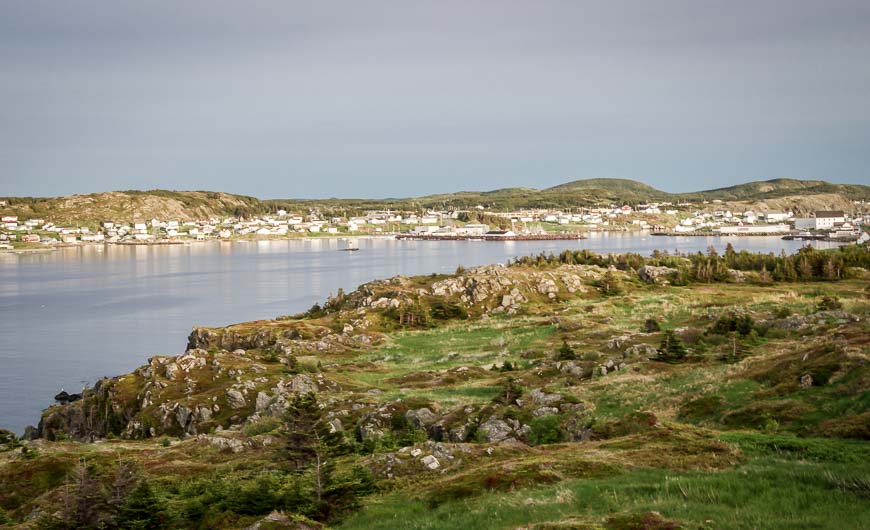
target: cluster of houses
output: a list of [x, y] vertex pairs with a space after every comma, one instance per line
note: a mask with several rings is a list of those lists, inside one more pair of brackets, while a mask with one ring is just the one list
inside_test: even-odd
[[182, 240], [227, 239], [237, 236], [262, 237], [279, 237], [295, 234], [381, 233], [394, 231], [402, 225], [438, 226], [445, 222], [445, 218], [456, 219], [458, 212], [434, 212], [418, 215], [412, 212], [372, 211], [360, 216], [325, 219], [312, 210], [306, 217], [279, 210], [273, 215], [257, 216], [249, 219], [230, 217], [187, 221], [154, 219], [136, 222], [102, 221], [95, 230], [85, 226], [60, 226], [38, 218], [22, 220], [13, 215], [3, 216], [0, 222], [0, 248], [8, 248], [13, 241], [47, 244], [93, 242], [147, 242], [163, 240]]
[[857, 238], [860, 234], [861, 225], [870, 222], [870, 216], [860, 215], [849, 218], [843, 211], [817, 211], [805, 217], [797, 217], [791, 212], [758, 212], [748, 211], [732, 213], [726, 210], [717, 210], [711, 213], [696, 213], [693, 217], [685, 218], [674, 228], [674, 232], [692, 232], [701, 230], [733, 235], [788, 234], [794, 231], [820, 233], [832, 238]]
[[12, 214], [0, 217], [0, 248], [8, 248], [13, 241], [34, 243], [125, 242], [144, 242], [189, 239], [227, 239], [237, 236], [262, 237], [279, 237], [294, 234], [362, 234], [409, 233], [415, 235], [449, 235], [471, 237], [482, 236], [492, 232], [489, 225], [472, 219], [492, 219], [502, 227], [510, 223], [511, 233], [541, 233], [547, 223], [569, 230], [581, 226], [585, 229], [607, 230], [616, 225], [623, 229], [628, 226], [654, 231], [679, 233], [766, 234], [790, 233], [794, 231], [821, 232], [837, 238], [858, 237], [861, 225], [870, 223], [870, 214], [849, 217], [842, 211], [819, 211], [807, 217], [797, 217], [791, 212], [734, 212], [709, 206], [693, 211], [690, 203], [670, 203], [664, 202], [564, 210], [532, 209], [504, 212], [490, 210], [482, 206], [463, 211], [455, 210], [416, 212], [370, 211], [361, 216], [324, 218], [312, 209], [305, 217], [279, 209], [275, 214], [254, 217], [249, 219], [230, 217], [188, 221], [152, 219], [148, 221], [130, 222], [104, 221], [95, 229], [82, 226], [62, 226], [37, 218], [22, 220]]

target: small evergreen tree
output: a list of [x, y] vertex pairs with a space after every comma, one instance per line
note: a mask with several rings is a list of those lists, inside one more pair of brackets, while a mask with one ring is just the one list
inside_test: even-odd
[[285, 415], [287, 430], [287, 456], [299, 475], [309, 472], [313, 483], [313, 495], [316, 502], [315, 511], [319, 511], [324, 500], [324, 493], [331, 483], [334, 467], [333, 456], [343, 452], [343, 434], [339, 432], [331, 432], [328, 424], [322, 414], [315, 394], [310, 392], [305, 394], [295, 396], [291, 401]]
[[764, 265], [758, 276], [758, 283], [764, 285], [768, 285], [773, 282], [773, 278], [766, 268], [766, 265]]
[[673, 330], [668, 330], [664, 332], [660, 346], [658, 350], [657, 360], [672, 363], [680, 362], [685, 359], [688, 353], [686, 346]]
[[563, 340], [562, 344], [557, 351], [556, 359], [560, 361], [576, 360], [577, 356], [573, 348], [568, 344], [567, 340]]
[[80, 460], [72, 471], [70, 479], [64, 487], [61, 497], [63, 505], [61, 512], [61, 518], [64, 523], [75, 528], [94, 528], [100, 523], [100, 509], [106, 501], [105, 496], [100, 484], [92, 475], [91, 471], [84, 461]]
[[497, 403], [508, 405], [512, 405], [516, 404], [516, 400], [522, 397], [523, 391], [522, 387], [517, 382], [515, 379], [509, 379], [502, 385], [502, 389], [498, 396], [495, 397], [493, 401]]
[[120, 509], [116, 521], [121, 528], [136, 530], [154, 530], [166, 528], [166, 516], [162, 508], [162, 504], [156, 496], [147, 481], [141, 479], [136, 487], [129, 493]]
[[598, 283], [599, 288], [603, 294], [608, 296], [621, 294], [622, 288], [619, 281], [611, 270], [607, 270], [601, 279]]
[[721, 359], [727, 363], [734, 363], [739, 362], [749, 353], [749, 349], [736, 332], [729, 333], [727, 349]]

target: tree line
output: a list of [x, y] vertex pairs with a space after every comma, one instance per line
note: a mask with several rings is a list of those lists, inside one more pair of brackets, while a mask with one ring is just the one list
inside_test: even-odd
[[661, 266], [677, 270], [670, 282], [677, 285], [698, 282], [706, 283], [733, 280], [733, 271], [756, 273], [759, 283], [799, 281], [834, 281], [844, 278], [849, 267], [870, 268], [870, 248], [860, 245], [850, 245], [828, 250], [818, 250], [808, 245], [794, 254], [754, 253], [744, 250], [737, 252], [729, 242], [724, 253], [720, 254], [711, 245], [706, 252], [689, 253], [654, 251], [648, 258], [637, 253], [613, 254], [598, 254], [587, 249], [574, 251], [567, 250], [557, 254], [547, 253], [517, 258], [511, 262], [511, 266], [548, 267], [563, 265], [593, 265], [605, 268], [613, 267], [621, 271], [637, 270], [645, 266]]

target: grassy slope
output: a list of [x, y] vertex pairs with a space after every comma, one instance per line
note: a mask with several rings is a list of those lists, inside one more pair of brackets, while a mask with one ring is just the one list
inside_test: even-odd
[[164, 220], [168, 218], [183, 221], [229, 216], [244, 213], [263, 213], [268, 210], [258, 199], [231, 194], [199, 191], [181, 192], [162, 190], [130, 191], [100, 193], [51, 198], [9, 198], [9, 205], [0, 209], [3, 215], [17, 215], [20, 219], [39, 218], [59, 224], [72, 224], [95, 227], [102, 221], [109, 220], [120, 222], [143, 222], [156, 218]]
[[[839, 438], [851, 422], [866, 422], [870, 386], [866, 281], [852, 280], [834, 283], [779, 284], [771, 287], [731, 284], [660, 288], [629, 282], [623, 295], [605, 298], [592, 291], [552, 303], [534, 299], [519, 315], [451, 323], [430, 330], [391, 332], [386, 343], [371, 350], [317, 354], [326, 375], [342, 381], [345, 391], [335, 396], [342, 402], [391, 403], [398, 398], [446, 410], [468, 406], [489, 407], [507, 378], [519, 378], [526, 389], [543, 388], [583, 403], [594, 431], [606, 434], [591, 442], [530, 447], [521, 444], [494, 445], [491, 456], [482, 450], [490, 444], [447, 444], [470, 452], [432, 473], [410, 463], [394, 479], [378, 474], [381, 493], [366, 498], [363, 509], [337, 525], [344, 528], [513, 528], [529, 524], [542, 528], [623, 527], [652, 510], [692, 528], [858, 528], [870, 515], [870, 447], [866, 441]], [[268, 469], [275, 472], [280, 490], [286, 467], [280, 445], [257, 445], [236, 455], [191, 438], [165, 449], [154, 441], [89, 444], [50, 443], [43, 446], [38, 457], [30, 460], [0, 452], [0, 505], [18, 518], [50, 497], [78, 457], [84, 457], [107, 474], [118, 458], [133, 458], [157, 483], [165, 503], [178, 514], [189, 513], [195, 503], [206, 503], [203, 527], [242, 528], [258, 516], [207, 510], [218, 501], [199, 491], [228, 487], [255, 488]], [[629, 343], [657, 345], [660, 335], [639, 333], [645, 319], [656, 316], [666, 328], [707, 329], [712, 318], [736, 307], [763, 321], [786, 309], [797, 315], [809, 314], [824, 293], [840, 296], [849, 312], [864, 316], [860, 322], [826, 321], [808, 330], [759, 339], [742, 362], [727, 365], [717, 359], [725, 344], [678, 366], [633, 358], [626, 369], [601, 377], [573, 377], [553, 370], [548, 361], [564, 339], [574, 347], [584, 367], [593, 367], [621, 351], [609, 345], [614, 337], [629, 336]], [[360, 461], [378, 470], [378, 455], [342, 457], [339, 472]], [[804, 372], [829, 375], [823, 383], [802, 389], [796, 382]], [[248, 437], [252, 442], [281, 434], [273, 424]], [[504, 374], [488, 369], [509, 360], [521, 369]], [[637, 422], [635, 412], [654, 415], [657, 426]], [[467, 367], [472, 375], [459, 378], [456, 368]]]

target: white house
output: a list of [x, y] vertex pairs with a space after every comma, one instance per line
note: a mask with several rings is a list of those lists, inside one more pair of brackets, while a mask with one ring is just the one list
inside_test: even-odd
[[764, 220], [769, 223], [776, 223], [786, 221], [792, 217], [792, 214], [789, 212], [784, 213], [782, 212], [764, 212]]
[[414, 226], [413, 233], [417, 235], [423, 235], [430, 234], [434, 233], [438, 231], [438, 226]]
[[475, 223], [470, 223], [462, 227], [459, 231], [470, 236], [481, 236], [489, 231], [489, 226], [485, 224]]
[[795, 229], [802, 230], [826, 230], [834, 228], [836, 224], [841, 224], [845, 222], [845, 215], [843, 211], [816, 211], [814, 215], [808, 218], [801, 218], [795, 219]]

